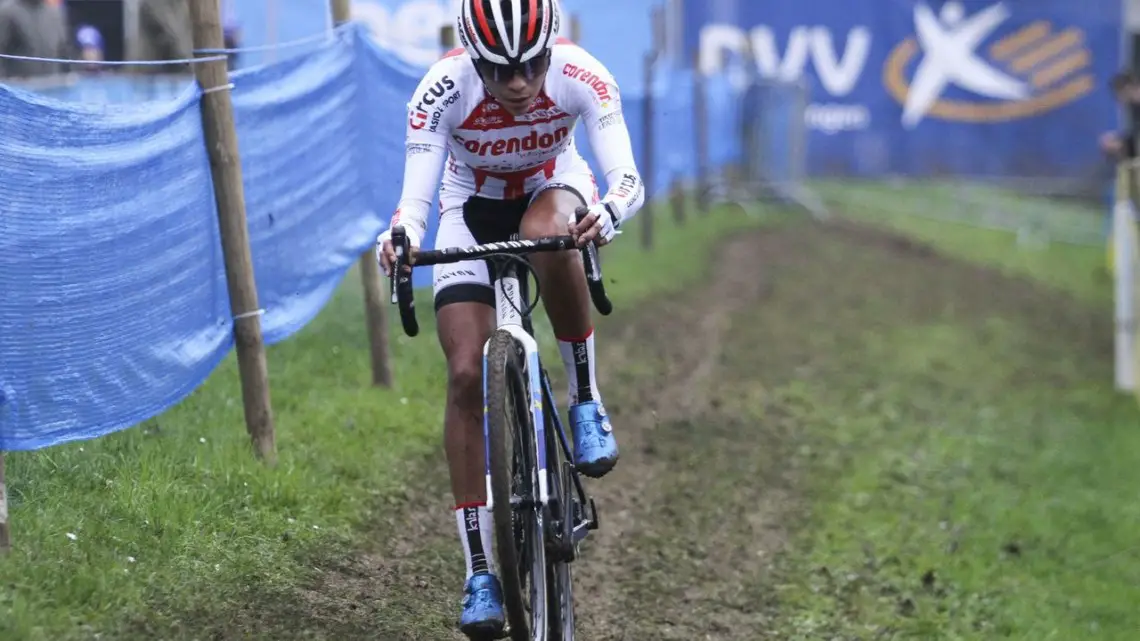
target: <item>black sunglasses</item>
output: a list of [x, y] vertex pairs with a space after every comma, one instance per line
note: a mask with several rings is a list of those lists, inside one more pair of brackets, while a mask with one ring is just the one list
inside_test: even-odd
[[550, 52], [522, 63], [504, 65], [498, 64], [482, 59], [473, 61], [480, 76], [486, 81], [501, 83], [509, 81], [519, 74], [523, 75], [527, 80], [533, 80], [547, 71], [550, 64]]

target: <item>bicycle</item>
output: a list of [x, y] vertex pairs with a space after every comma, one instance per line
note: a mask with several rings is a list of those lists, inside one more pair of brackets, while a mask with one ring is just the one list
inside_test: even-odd
[[[573, 461], [570, 445], [534, 335], [531, 313], [538, 304], [537, 280], [534, 303], [528, 303], [530, 265], [526, 253], [573, 250], [577, 245], [570, 235], [527, 240], [512, 240], [464, 247], [418, 252], [409, 266], [410, 247], [402, 226], [393, 227], [392, 240], [397, 259], [392, 270], [392, 303], [398, 305], [404, 332], [414, 338], [418, 333], [410, 268], [485, 258], [496, 297], [497, 326], [484, 347], [484, 433], [486, 452], [487, 505], [493, 516], [496, 549], [508, 625], [505, 636], [514, 641], [572, 641], [575, 637], [571, 563], [579, 557], [579, 545], [599, 524], [596, 504], [586, 493]], [[601, 314], [609, 315], [613, 308], [605, 292], [596, 246], [591, 243], [581, 251], [592, 301]]]

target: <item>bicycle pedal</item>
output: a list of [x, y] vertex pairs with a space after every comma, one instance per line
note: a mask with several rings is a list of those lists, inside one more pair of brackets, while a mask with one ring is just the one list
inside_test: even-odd
[[591, 496], [589, 499], [591, 516], [588, 528], [590, 530], [596, 530], [600, 528], [600, 523], [596, 506], [594, 499]]

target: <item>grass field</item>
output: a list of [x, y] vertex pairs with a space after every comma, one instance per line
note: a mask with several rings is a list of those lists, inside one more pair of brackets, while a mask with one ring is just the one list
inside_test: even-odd
[[[434, 454], [441, 443], [444, 370], [428, 306], [421, 305], [422, 336], [413, 341], [392, 327], [396, 389], [371, 388], [360, 281], [353, 272], [318, 319], [294, 338], [268, 351], [280, 460], [275, 470], [255, 463], [245, 434], [235, 359], [229, 358], [203, 387], [171, 411], [143, 425], [97, 440], [9, 456], [8, 472], [14, 540], [13, 554], [0, 562], [0, 639], [28, 641], [105, 638], [152, 638], [192, 632], [231, 618], [233, 604], [273, 595], [308, 580], [311, 570], [306, 561], [317, 551], [360, 545], [377, 513], [402, 496], [406, 462]], [[638, 226], [632, 223], [622, 242], [607, 251], [605, 269], [610, 293], [618, 308], [694, 281], [703, 273], [701, 254], [718, 238], [759, 221], [730, 206], [681, 231], [663, 217], [654, 251], [646, 253], [637, 248]]]
[[[1112, 391], [1110, 283], [1103, 274], [1103, 247], [1021, 244], [1014, 234], [949, 223], [961, 202], [920, 188], [832, 183], [819, 189], [840, 219], [825, 225], [769, 209], [760, 219], [726, 209], [681, 231], [663, 223], [654, 253], [639, 252], [636, 228], [607, 253], [606, 271], [618, 313], [603, 329], [606, 395], [623, 443], [623, 461], [604, 484], [591, 485], [603, 514], [602, 531], [588, 544], [579, 574], [582, 638], [591, 641], [846, 641], [1135, 640], [1140, 634], [1139, 509], [1133, 497], [1140, 482], [1140, 415], [1132, 398]], [[269, 352], [281, 463], [271, 471], [254, 462], [243, 430], [235, 367], [229, 361], [192, 397], [160, 419], [105, 439], [10, 457], [16, 551], [0, 565], [0, 639], [298, 639], [451, 641], [459, 584], [453, 525], [432, 498], [440, 492], [442, 364], [426, 312], [423, 337], [410, 341], [393, 329], [397, 389], [371, 389], [359, 288], [353, 275], [313, 326]], [[1000, 194], [1003, 211], [1030, 211], [1037, 202]], [[413, 533], [396, 542], [375, 542], [375, 532]], [[717, 261], [702, 259], [716, 241]], [[1083, 215], [1062, 206], [1058, 218]]]
[[[801, 325], [822, 346], [833, 340], [821, 372], [790, 385], [788, 409], [811, 431], [800, 451], [811, 481], [804, 486], [810, 513], [785, 556], [778, 599], [783, 639], [1118, 639], [1122, 641], [1140, 636], [1140, 549], [1134, 537], [1140, 518], [1134, 497], [1140, 478], [1140, 420], [1133, 399], [1112, 392], [1110, 283], [1097, 273], [1104, 261], [1103, 248], [1056, 245], [1038, 249], [1018, 247], [1015, 235], [906, 216], [907, 207], [951, 207], [921, 190], [889, 190], [893, 198], [869, 198], [879, 186], [853, 192], [838, 186], [824, 191], [832, 208], [930, 243], [946, 254], [997, 269], [1007, 277], [976, 270], [924, 269], [912, 260], [916, 275], [892, 277], [864, 297], [860, 308], [841, 317], [834, 311], [825, 326]], [[855, 272], [884, 274], [882, 260], [846, 250], [844, 263]], [[895, 302], [881, 290], [888, 287], [907, 303]], [[941, 297], [923, 290], [944, 290]]]

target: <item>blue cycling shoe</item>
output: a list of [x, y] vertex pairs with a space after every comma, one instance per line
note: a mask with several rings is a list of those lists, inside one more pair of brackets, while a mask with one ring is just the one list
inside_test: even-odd
[[592, 478], [600, 478], [609, 472], [615, 465], [619, 457], [618, 446], [608, 417], [602, 404], [596, 401], [589, 401], [570, 406], [569, 414], [574, 436], [575, 466], [583, 474]]
[[460, 631], [473, 641], [489, 641], [504, 638], [505, 616], [501, 584], [495, 575], [483, 571], [472, 576], [467, 582], [465, 588], [465, 596], [462, 603], [463, 607], [459, 627]]

